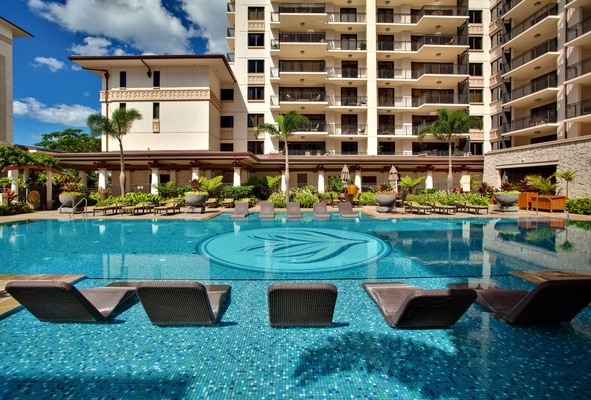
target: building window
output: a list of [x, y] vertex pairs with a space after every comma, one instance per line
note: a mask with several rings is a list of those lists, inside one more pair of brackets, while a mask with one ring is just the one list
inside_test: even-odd
[[469, 10], [469, 23], [478, 24], [482, 24], [482, 10]]
[[126, 71], [120, 71], [119, 77], [120, 81], [120, 87], [123, 88], [127, 87], [126, 80]]
[[491, 62], [491, 75], [494, 75], [502, 72], [502, 67], [503, 65], [502, 58], [499, 58]]
[[233, 128], [234, 126], [234, 117], [232, 116], [221, 116], [220, 121], [220, 127], [223, 128]]
[[264, 7], [248, 7], [248, 20], [251, 21], [262, 21], [265, 19], [264, 14]]
[[491, 48], [493, 48], [503, 43], [503, 35], [502, 31], [498, 31], [490, 36], [491, 44]]
[[220, 146], [220, 151], [224, 151], [231, 152], [233, 151], [233, 143], [221, 143]]
[[248, 114], [247, 123], [247, 127], [250, 128], [255, 128], [261, 124], [264, 123], [264, 114]]
[[500, 18], [503, 14], [503, 3], [504, 2], [500, 1], [490, 9], [491, 15], [491, 22], [493, 22], [498, 18]]
[[264, 154], [264, 141], [248, 141], [247, 144], [247, 151], [252, 153], [255, 154]]
[[483, 103], [483, 90], [481, 89], [470, 89], [469, 92], [469, 102], [472, 103]]
[[264, 60], [248, 60], [248, 73], [264, 73]]
[[248, 47], [264, 47], [264, 33], [249, 33], [248, 36]]
[[483, 48], [483, 39], [480, 35], [479, 37], [469, 37], [469, 48], [473, 50], [482, 50]]
[[153, 103], [153, 119], [159, 119], [160, 115], [160, 103], [156, 102], [157, 103]]
[[221, 93], [220, 93], [222, 102], [223, 101], [233, 101], [234, 99], [234, 89], [221, 89]]
[[469, 75], [472, 76], [483, 76], [483, 64], [481, 63], [469, 63]]
[[258, 100], [264, 100], [264, 86], [250, 86], [252, 87], [248, 87], [248, 99], [249, 101]]
[[501, 100], [502, 98], [503, 93], [502, 86], [498, 86], [496, 87], [491, 89], [491, 95], [492, 99], [490, 99], [494, 102], [495, 101]]
[[124, 109], [125, 111], [126, 107], [126, 103], [120, 103], [119, 106], [120, 109]]
[[153, 71], [153, 87], [160, 87], [160, 71]]

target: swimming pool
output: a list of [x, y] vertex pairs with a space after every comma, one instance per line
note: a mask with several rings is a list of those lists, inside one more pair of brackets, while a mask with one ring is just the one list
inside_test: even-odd
[[[127, 398], [135, 396], [145, 398], [386, 398], [589, 398], [591, 394], [591, 309], [587, 308], [572, 323], [557, 327], [515, 328], [503, 324], [474, 305], [452, 329], [399, 331], [388, 327], [360, 284], [372, 280], [397, 280], [432, 290], [453, 282], [487, 281], [502, 287], [529, 289], [534, 285], [509, 273], [513, 271], [549, 269], [590, 270], [589, 231], [578, 227], [565, 228], [559, 220], [477, 219], [440, 219], [376, 220], [363, 216], [358, 220], [342, 220], [335, 216], [327, 221], [315, 221], [308, 215], [301, 221], [285, 220], [280, 213], [274, 221], [259, 221], [255, 214], [243, 221], [231, 221], [227, 214], [207, 221], [160, 220], [148, 221], [89, 220], [41, 221], [0, 226], [0, 251], [3, 256], [2, 273], [84, 273], [90, 278], [78, 283], [78, 287], [101, 286], [117, 280], [165, 279], [189, 279], [209, 283], [226, 283], [232, 286], [232, 301], [218, 327], [157, 327], [150, 324], [139, 303], [109, 323], [94, 325], [41, 323], [24, 310], [0, 321], [3, 349], [0, 386], [2, 397], [20, 398], [69, 397]], [[265, 292], [271, 283], [288, 280], [303, 282], [329, 281], [339, 288], [333, 328], [276, 329], [268, 326]], [[298, 262], [307, 256], [322, 262]], [[282, 245], [285, 236], [296, 240]], [[288, 272], [278, 266], [289, 265]]]

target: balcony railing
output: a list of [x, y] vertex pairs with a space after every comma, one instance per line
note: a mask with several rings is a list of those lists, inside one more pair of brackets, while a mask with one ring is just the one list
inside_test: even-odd
[[366, 13], [349, 13], [333, 12], [328, 13], [328, 22], [336, 23], [340, 22], [347, 23], [363, 23], [367, 22]]
[[227, 12], [235, 12], [235, 3], [231, 2], [228, 2], [227, 5]]
[[524, 0], [506, 0], [508, 1], [503, 1], [503, 5], [502, 6], [503, 10], [503, 14], [505, 14], [513, 8], [523, 1]]
[[403, 13], [397, 13], [377, 12], [377, 23], [386, 23], [409, 24], [416, 24], [422, 18], [425, 16], [468, 16], [468, 7], [438, 6], [424, 6], [417, 14]]
[[326, 154], [326, 150], [320, 149], [311, 149], [307, 150], [297, 149], [292, 149], [290, 148], [287, 153], [291, 156], [322, 156]]
[[591, 29], [591, 16], [586, 18], [582, 21], [574, 25], [567, 28], [567, 42], [568, 42], [590, 31]]
[[510, 32], [510, 36], [505, 40], [508, 41], [516, 37], [528, 29], [535, 25], [549, 16], [556, 16], [558, 13], [558, 4], [548, 4], [544, 7], [529, 16], [523, 21], [514, 27]]
[[279, 68], [275, 67], [271, 68], [271, 77], [279, 77], [281, 73], [326, 73], [325, 61], [295, 61], [293, 62], [289, 62], [281, 63]]
[[330, 78], [367, 78], [367, 68], [335, 68], [329, 67], [331, 68], [327, 68], [328, 76]]
[[331, 101], [329, 105], [334, 106], [353, 106], [366, 107], [368, 98], [367, 96], [332, 96]]
[[409, 96], [401, 96], [397, 97], [385, 96], [378, 96], [378, 107], [412, 107], [412, 98]]
[[227, 28], [227, 33], [226, 37], [235, 37], [235, 32], [234, 28]]
[[566, 111], [566, 118], [572, 118], [591, 114], [591, 99], [587, 99], [576, 103], [567, 104]]
[[418, 69], [412, 71], [412, 79], [417, 79], [425, 74], [437, 74], [460, 75], [468, 75], [468, 65], [463, 65], [439, 63], [429, 63], [424, 65]]
[[437, 35], [426, 35], [417, 41], [412, 43], [411, 46], [412, 51], [418, 51], [422, 46], [427, 45], [467, 45], [468, 41], [467, 36], [459, 36]]
[[233, 53], [228, 53], [226, 54], [226, 58], [227, 58], [229, 62], [234, 62], [235, 60], [235, 54]]
[[328, 50], [366, 50], [366, 40], [348, 40], [345, 39], [341, 40], [327, 40]]
[[557, 80], [558, 80], [556, 75], [547, 75], [547, 76], [536, 79], [511, 91], [510, 99], [505, 99], [509, 101], [515, 100], [539, 91], [549, 88], [557, 88]]
[[321, 43], [325, 42], [326, 38], [325, 33], [279, 33], [279, 41], [283, 43]]
[[279, 13], [292, 14], [325, 13], [326, 8], [324, 3], [290, 3], [286, 4], [282, 4], [279, 8]]
[[424, 104], [468, 104], [469, 100], [467, 95], [459, 95], [452, 93], [426, 93], [419, 96], [412, 97], [412, 107], [418, 107]]
[[402, 125], [382, 124], [378, 124], [377, 135], [390, 136], [388, 135], [407, 136], [413, 136], [412, 127], [409, 125]]
[[377, 79], [411, 79], [412, 75], [410, 70], [406, 69], [383, 69], [377, 68]]
[[326, 121], [312, 120], [308, 129], [298, 129], [298, 132], [326, 132], [327, 130], [327, 126]]
[[567, 67], [566, 75], [566, 79], [569, 80], [573, 79], [591, 72], [591, 57], [584, 60], [574, 64]]
[[283, 102], [283, 101], [288, 102], [326, 102], [326, 92], [300, 92], [292, 91], [290, 92], [281, 92], [279, 96], [279, 100]]
[[367, 124], [335, 124], [335, 131], [331, 134], [338, 135], [367, 135]]
[[550, 123], [557, 123], [557, 115], [556, 111], [547, 110], [547, 111], [536, 113], [528, 116], [513, 120], [509, 123], [503, 125], [504, 131], [506, 133], [517, 131], [531, 127], [533, 127]]
[[547, 41], [533, 48], [528, 50], [512, 59], [508, 66], [508, 72], [537, 58], [549, 52], [557, 52], [557, 39], [555, 38]]

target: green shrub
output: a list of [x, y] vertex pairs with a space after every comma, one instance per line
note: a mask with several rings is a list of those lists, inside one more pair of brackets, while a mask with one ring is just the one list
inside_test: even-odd
[[303, 191], [302, 191], [295, 193], [293, 196], [292, 201], [297, 202], [299, 202], [301, 207], [304, 208], [312, 208], [314, 203], [318, 201], [319, 201], [317, 195]]
[[370, 192], [361, 192], [359, 196], [359, 204], [363, 206], [366, 205], [375, 205], [376, 203], [376, 198], [374, 193]]
[[475, 205], [490, 205], [490, 198], [482, 196], [478, 194], [468, 193], [447, 193], [443, 191], [438, 191], [434, 193], [425, 193], [413, 195], [408, 195], [406, 201], [415, 201], [422, 204], [433, 202], [437, 202], [448, 205], [452, 205], [456, 202], [468, 202]]
[[240, 186], [224, 186], [220, 189], [219, 194], [219, 198], [229, 198], [240, 199], [247, 198], [252, 196], [252, 192], [253, 186], [251, 185], [244, 185]]
[[130, 205], [135, 205], [142, 202], [147, 202], [155, 204], [159, 204], [159, 202], [163, 199], [159, 196], [154, 194], [148, 193], [137, 192], [135, 193], [128, 193], [121, 199], [118, 201], [126, 203]]
[[21, 203], [15, 202], [8, 205], [0, 205], [0, 216], [5, 216], [21, 214], [27, 213], [31, 213], [32, 211], [30, 207], [27, 203]]
[[343, 184], [340, 178], [340, 176], [330, 176], [328, 179], [327, 191], [333, 191], [338, 193], [342, 193], [344, 189]]
[[569, 213], [584, 215], [591, 215], [591, 198], [566, 198], [566, 208]]
[[276, 208], [285, 208], [286, 206], [285, 197], [285, 193], [281, 191], [277, 192], [273, 192], [270, 196], [268, 200], [269, 201], [273, 203]]

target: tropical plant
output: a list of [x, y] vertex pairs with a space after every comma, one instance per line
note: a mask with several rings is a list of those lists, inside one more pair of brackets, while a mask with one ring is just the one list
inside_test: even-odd
[[225, 186], [220, 189], [219, 196], [222, 198], [228, 198], [239, 199], [250, 198], [252, 194], [253, 186], [247, 185], [242, 185], [240, 186]]
[[276, 192], [273, 192], [270, 196], [268, 200], [269, 201], [273, 203], [276, 208], [285, 208], [287, 203], [286, 200], [286, 196], [284, 192], [280, 191]]
[[47, 153], [39, 151], [40, 152], [29, 152], [18, 147], [14, 146], [0, 146], [0, 170], [9, 165], [30, 165], [43, 166], [57, 168], [59, 164], [59, 160]]
[[568, 193], [569, 183], [573, 181], [575, 177], [575, 172], [571, 169], [570, 168], [565, 171], [561, 172], [555, 172], [554, 175], [556, 177], [564, 180], [566, 184], [566, 197], [568, 197]]
[[7, 188], [11, 186], [12, 182], [10, 178], [6, 177], [2, 177], [1, 179], [0, 177], [0, 188]]
[[[584, 215], [591, 215], [591, 198], [566, 198], [566, 208], [569, 213]], [[591, 224], [588, 225], [591, 227]]]
[[286, 204], [289, 200], [290, 175], [289, 172], [289, 158], [288, 139], [295, 131], [309, 128], [309, 121], [305, 116], [300, 115], [297, 111], [293, 110], [288, 112], [285, 116], [281, 115], [277, 117], [277, 126], [269, 123], [264, 123], [257, 126], [254, 132], [254, 136], [258, 139], [261, 134], [268, 133], [271, 137], [280, 139], [284, 141], [285, 165], [285, 184], [286, 186], [285, 197]]
[[79, 196], [84, 194], [83, 191], [86, 187], [80, 181], [80, 177], [74, 175], [70, 173], [64, 173], [56, 176], [55, 181], [60, 186], [61, 194], [67, 196]]
[[166, 198], [175, 197], [176, 193], [176, 184], [174, 181], [170, 181], [163, 184], [153, 184], [152, 186], [159, 191], [158, 192], [158, 193], [161, 197]]
[[474, 116], [470, 116], [463, 110], [458, 110], [452, 113], [446, 108], [439, 109], [438, 118], [432, 124], [422, 128], [418, 133], [418, 137], [420, 141], [429, 133], [436, 139], [448, 143], [448, 166], [447, 189], [448, 193], [451, 193], [453, 187], [452, 154], [453, 141], [458, 137], [463, 134], [469, 133], [470, 128], [475, 128], [482, 129], [482, 120]]
[[399, 182], [399, 186], [402, 190], [402, 196], [404, 200], [409, 194], [413, 194], [415, 188], [421, 184], [427, 178], [424, 176], [414, 179], [407, 175], [401, 178]]
[[328, 180], [328, 184], [325, 188], [325, 192], [331, 192], [342, 193], [344, 189], [342, 181], [339, 176], [329, 176]]
[[393, 190], [392, 186], [388, 183], [380, 183], [374, 187], [370, 187], [369, 190], [370, 191], [375, 194], [393, 194], [393, 195], [397, 194], [397, 191]]
[[318, 196], [314, 194], [307, 191], [299, 191], [295, 193], [294, 193], [292, 197], [292, 201], [297, 202], [299, 202], [301, 207], [304, 208], [312, 208], [314, 203], [318, 201], [320, 201], [319, 200]]
[[364, 192], [360, 193], [359, 198], [359, 204], [363, 206], [364, 205], [374, 205], [376, 202], [376, 197], [374, 193], [367, 191], [368, 192]]
[[530, 175], [526, 177], [528, 185], [536, 189], [541, 194], [547, 195], [554, 194], [556, 189], [557, 183], [553, 182], [552, 181], [553, 176], [548, 176], [550, 177], [544, 178], [539, 175]]
[[93, 134], [104, 134], [117, 140], [119, 144], [120, 158], [120, 175], [119, 179], [121, 192], [122, 197], [125, 195], [125, 164], [122, 140], [125, 135], [129, 133], [135, 121], [142, 119], [142, 114], [135, 109], [118, 108], [114, 110], [110, 119], [106, 116], [99, 114], [90, 115], [87, 119], [87, 124]]
[[223, 176], [220, 175], [210, 179], [203, 176], [199, 177], [198, 179], [194, 179], [188, 182], [190, 187], [190, 191], [184, 191], [184, 193], [195, 195], [203, 195], [212, 196], [217, 189], [222, 185]]
[[253, 176], [247, 181], [247, 185], [251, 186], [253, 187], [252, 192], [254, 196], [260, 199], [265, 200], [269, 197], [272, 192], [273, 188], [281, 181], [281, 176], [280, 175], [272, 177], [270, 176], [266, 176], [262, 180], [255, 176]]

